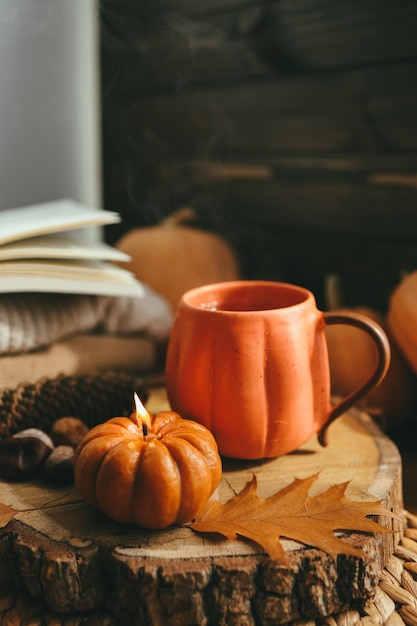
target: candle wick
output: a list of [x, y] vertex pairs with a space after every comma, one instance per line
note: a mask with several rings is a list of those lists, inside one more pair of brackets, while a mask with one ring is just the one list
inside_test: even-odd
[[148, 434], [148, 427], [146, 423], [144, 422], [142, 422], [142, 433], [144, 438], [147, 438]]

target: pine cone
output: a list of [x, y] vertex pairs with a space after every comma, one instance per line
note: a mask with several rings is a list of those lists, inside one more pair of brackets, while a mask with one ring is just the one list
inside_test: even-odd
[[117, 372], [107, 372], [101, 375], [71, 376], [61, 375], [53, 379], [43, 379], [35, 384], [23, 385], [3, 391], [0, 397], [0, 440], [26, 428], [35, 427], [48, 432], [53, 422], [63, 416], [73, 416], [78, 418], [90, 427], [116, 416], [128, 416], [134, 410], [133, 393], [137, 392], [144, 403], [148, 395], [144, 389], [136, 389], [137, 377]]

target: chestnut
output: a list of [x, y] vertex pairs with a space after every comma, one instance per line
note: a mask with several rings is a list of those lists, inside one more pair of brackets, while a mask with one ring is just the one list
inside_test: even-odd
[[74, 481], [73, 467], [74, 451], [73, 447], [66, 445], [59, 445], [53, 450], [46, 460], [44, 466], [44, 472], [45, 476], [51, 483], [63, 485], [68, 484]]
[[22, 481], [31, 478], [36, 472], [42, 468], [46, 459], [50, 454], [54, 448], [53, 440], [44, 432], [36, 428], [30, 428], [19, 432], [1, 441], [0, 442], [0, 476], [4, 479], [11, 481]]

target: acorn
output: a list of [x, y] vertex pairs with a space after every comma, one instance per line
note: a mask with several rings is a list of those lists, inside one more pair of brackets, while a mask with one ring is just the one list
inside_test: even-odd
[[50, 436], [38, 428], [30, 428], [19, 432], [5, 439], [0, 442], [0, 476], [4, 479], [11, 481], [23, 481], [33, 477], [43, 466], [46, 460], [54, 448], [54, 444]]
[[56, 446], [62, 445], [69, 446], [76, 448], [90, 428], [82, 421], [78, 418], [70, 416], [65, 416], [54, 421], [49, 432], [51, 438]]

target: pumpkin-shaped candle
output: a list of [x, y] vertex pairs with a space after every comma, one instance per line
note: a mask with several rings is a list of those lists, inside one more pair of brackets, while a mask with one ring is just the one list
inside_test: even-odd
[[135, 412], [129, 417], [115, 417], [91, 429], [85, 436], [75, 451], [74, 464], [74, 477], [76, 487], [87, 502], [114, 520], [127, 523], [135, 523], [148, 529], [159, 529], [190, 521], [202, 508], [214, 491], [221, 479], [222, 465], [215, 440], [208, 429], [194, 421], [183, 419], [179, 414], [172, 411], [162, 411], [155, 416], [149, 415], [135, 393]]

